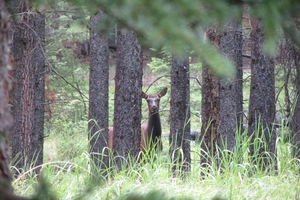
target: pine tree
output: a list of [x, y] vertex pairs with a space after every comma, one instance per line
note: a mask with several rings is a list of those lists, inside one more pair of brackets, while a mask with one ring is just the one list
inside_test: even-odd
[[90, 61], [89, 94], [89, 138], [90, 152], [92, 156], [93, 160], [97, 167], [105, 171], [109, 164], [108, 155], [109, 153], [107, 148], [108, 136], [108, 107], [109, 67], [109, 59], [108, 38], [106, 34], [99, 31], [99, 25], [103, 22], [104, 14], [102, 11], [98, 11], [95, 15], [91, 17], [90, 21], [91, 25], [90, 36], [90, 55], [91, 59]]
[[28, 168], [32, 165], [37, 167], [43, 163], [44, 122], [45, 83], [45, 57], [44, 53], [45, 47], [45, 18], [44, 14], [32, 11], [32, 4], [27, 1], [20, 1], [16, 11], [21, 17], [13, 24], [13, 38], [12, 53], [15, 60], [14, 67], [14, 96], [13, 111], [14, 121], [12, 133], [13, 142], [12, 143], [12, 151], [13, 157], [16, 157], [16, 163], [17, 168]]
[[113, 147], [114, 153], [117, 157], [118, 155], [117, 164], [120, 170], [124, 160], [128, 160], [130, 158], [137, 159], [140, 151], [141, 129], [141, 116], [142, 84], [142, 56], [141, 48], [137, 41], [137, 37], [134, 31], [122, 29], [119, 28], [117, 32], [117, 60], [116, 67], [115, 86], [114, 109], [114, 120]]
[[170, 131], [169, 140], [171, 147], [169, 152], [172, 163], [172, 171], [174, 175], [182, 170], [184, 172], [189, 172], [191, 167], [190, 146], [190, 81], [189, 64], [189, 60], [188, 56], [183, 57], [179, 57], [173, 54], [172, 58], [171, 81], [171, 95], [170, 108], [171, 106], [170, 115]]

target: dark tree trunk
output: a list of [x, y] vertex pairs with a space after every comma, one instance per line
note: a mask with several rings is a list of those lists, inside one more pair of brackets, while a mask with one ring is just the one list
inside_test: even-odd
[[295, 84], [296, 92], [296, 104], [290, 125], [291, 133], [291, 142], [293, 143], [294, 147], [294, 155], [299, 158], [300, 154], [300, 52], [299, 50], [295, 50], [295, 60], [296, 76], [294, 86]]
[[20, 200], [27, 200], [27, 198], [20, 197], [13, 194], [13, 188], [11, 185], [12, 176], [9, 170], [10, 155], [9, 154], [9, 145], [8, 141], [10, 128], [13, 123], [13, 119], [11, 114], [9, 110], [9, 91], [12, 86], [11, 80], [9, 77], [9, 45], [8, 32], [9, 26], [7, 12], [5, 4], [3, 0], [0, 0], [0, 56], [0, 117], [0, 199], [9, 200], [19, 199]]
[[170, 132], [169, 141], [171, 146], [170, 151], [170, 157], [173, 163], [172, 167], [172, 171], [175, 176], [177, 170], [185, 172], [191, 171], [190, 170], [191, 159], [190, 154], [190, 84], [189, 63], [189, 59], [187, 55], [186, 58], [181, 58], [173, 54], [172, 58], [171, 81], [171, 97], [170, 108], [171, 106], [170, 115]]
[[9, 27], [7, 10], [4, 1], [0, 0], [0, 54], [0, 116], [0, 199], [7, 200], [27, 200], [27, 198], [20, 197], [13, 194], [13, 189], [11, 183], [12, 177], [11, 173], [9, 169], [10, 158], [8, 136], [11, 126], [13, 122], [12, 116], [10, 112], [9, 105], [9, 91], [12, 87], [11, 79], [9, 77], [9, 42], [8, 31]]
[[220, 80], [213, 76], [207, 66], [204, 65], [202, 76], [202, 113], [201, 111], [202, 122], [201, 137], [199, 137], [202, 149], [205, 153], [202, 155], [201, 162], [202, 166], [210, 165], [212, 160], [210, 159], [215, 157], [218, 152], [218, 148], [225, 149], [233, 151], [235, 146], [235, 134], [237, 130], [237, 127], [241, 127], [243, 116], [243, 111], [242, 78], [243, 74], [242, 69], [242, 38], [241, 21], [232, 21], [234, 20], [228, 22], [228, 28], [223, 33], [219, 33], [217, 30], [212, 28], [207, 31], [207, 35], [209, 39], [219, 51], [234, 63], [237, 73], [230, 79], [220, 79]]
[[226, 149], [232, 152], [235, 146], [235, 135], [237, 128], [241, 128], [241, 126], [243, 115], [243, 109], [242, 102], [243, 104], [242, 85], [242, 72], [242, 32], [241, 21], [230, 21], [227, 25], [227, 29], [220, 37], [220, 41], [219, 50], [229, 59], [234, 63], [237, 73], [230, 79], [220, 79], [220, 90], [219, 117], [220, 123], [219, 127], [220, 137], [219, 145], [222, 149]]
[[0, 15], [0, 74], [0, 194], [3, 194], [3, 191], [12, 192], [12, 188], [11, 183], [12, 177], [9, 168], [10, 157], [9, 152], [8, 136], [9, 130], [13, 122], [12, 117], [9, 111], [9, 102], [8, 98], [9, 94], [9, 87], [10, 87], [8, 70], [9, 62], [9, 47], [8, 28], [9, 28], [7, 12], [4, 1], [0, 0], [0, 8], [1, 6]]
[[[262, 153], [267, 152], [273, 154], [275, 150], [275, 144], [276, 136], [273, 130], [273, 124], [275, 116], [275, 88], [274, 65], [274, 60], [263, 53], [264, 35], [261, 25], [260, 20], [252, 20], [252, 31], [250, 36], [253, 43], [252, 50], [251, 75], [250, 102], [249, 100], [249, 112], [248, 133], [251, 138], [252, 136], [252, 144], [250, 148], [251, 155], [256, 155], [263, 156]], [[259, 142], [259, 138], [266, 144], [266, 148], [261, 144], [256, 150], [254, 143], [256, 144]]]
[[123, 159], [128, 160], [129, 157], [133, 158], [137, 158], [140, 151], [141, 129], [141, 110], [142, 88], [142, 56], [141, 49], [137, 41], [137, 37], [135, 32], [128, 30], [118, 30], [117, 35], [117, 57], [115, 83], [115, 96], [114, 100], [115, 104], [114, 111], [114, 128], [113, 147], [115, 155], [120, 156], [117, 160], [117, 164], [120, 169], [122, 167]]
[[12, 51], [15, 60], [14, 85], [14, 98], [13, 109], [14, 121], [12, 133], [13, 138], [12, 145], [12, 149], [13, 157], [17, 157], [16, 164], [17, 168], [27, 168], [33, 166], [37, 166], [43, 164], [44, 120], [44, 97], [45, 73], [44, 52], [45, 46], [44, 42], [45, 38], [45, 19], [44, 15], [32, 11], [30, 3], [27, 1], [21, 1], [17, 11], [21, 17], [13, 26], [14, 37]]
[[207, 66], [204, 66], [202, 72], [202, 99], [201, 122], [202, 120], [201, 134], [199, 138], [199, 141], [201, 145], [201, 149], [203, 150], [203, 154], [201, 154], [201, 164], [204, 168], [206, 165], [211, 163], [211, 156], [216, 154], [217, 150], [216, 148], [218, 143], [219, 115], [219, 82], [211, 73]]
[[34, 116], [34, 124], [33, 128], [32, 137], [33, 155], [35, 162], [35, 166], [43, 164], [43, 160], [44, 138], [44, 126], [45, 104], [45, 46], [45, 16], [41, 14], [37, 14], [34, 19], [34, 29], [35, 31], [34, 36], [40, 38], [36, 41], [37, 43], [33, 47], [34, 49], [32, 53], [33, 54], [32, 59], [33, 57], [33, 65], [35, 68], [34, 77], [35, 75], [35, 85], [34, 89], [35, 95], [34, 101], [35, 105]]
[[[201, 118], [202, 122], [201, 133], [199, 140], [201, 147], [203, 151], [200, 158], [201, 166], [205, 167], [211, 164], [211, 160], [212, 156], [216, 154], [217, 150], [218, 139], [219, 121], [220, 97], [219, 88], [220, 87], [219, 80], [215, 77], [213, 75], [206, 64], [204, 64], [202, 72], [202, 103]], [[207, 30], [207, 35], [210, 41], [218, 48], [219, 48], [220, 39], [220, 35], [213, 29]]]
[[89, 90], [89, 122], [88, 126], [89, 130], [89, 136], [90, 152], [94, 161], [96, 166], [105, 171], [109, 164], [107, 144], [108, 138], [108, 97], [109, 75], [109, 58], [108, 39], [106, 34], [100, 33], [98, 28], [100, 25], [104, 15], [100, 10], [96, 15], [92, 16], [90, 20], [91, 27], [90, 34], [90, 58], [91, 56], [90, 65]]

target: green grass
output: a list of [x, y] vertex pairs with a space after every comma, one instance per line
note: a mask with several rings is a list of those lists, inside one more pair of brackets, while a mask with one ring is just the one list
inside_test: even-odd
[[[192, 147], [192, 169], [185, 179], [175, 178], [170, 175], [170, 162], [168, 156], [168, 139], [163, 137], [164, 148], [163, 152], [159, 154], [156, 160], [152, 160], [150, 164], [143, 164], [139, 167], [135, 164], [129, 164], [130, 167], [117, 172], [113, 170], [109, 172], [111, 176], [105, 181], [103, 181], [100, 174], [91, 169], [92, 164], [87, 149], [88, 144], [87, 137], [86, 122], [79, 121], [77, 122], [63, 122], [64, 126], [60, 123], [60, 128], [55, 129], [45, 140], [45, 163], [42, 170], [42, 176], [46, 182], [51, 195], [59, 199], [149, 199], [153, 198], [158, 199], [293, 199], [297, 198], [300, 192], [299, 171], [299, 162], [290, 156], [290, 148], [289, 144], [279, 137], [277, 141], [277, 148], [278, 156], [272, 160], [272, 164], [278, 164], [279, 168], [277, 172], [260, 169], [249, 158], [248, 151], [249, 143], [243, 134], [237, 137], [237, 147], [231, 158], [224, 156], [227, 152], [219, 152], [223, 155], [222, 162], [224, 167], [220, 168], [213, 162], [207, 169], [200, 168], [199, 162], [200, 146], [191, 141]], [[29, 170], [13, 181], [13, 185], [17, 194], [24, 196], [31, 196], [35, 194], [39, 184], [38, 178]], [[219, 157], [214, 160], [222, 158]]]

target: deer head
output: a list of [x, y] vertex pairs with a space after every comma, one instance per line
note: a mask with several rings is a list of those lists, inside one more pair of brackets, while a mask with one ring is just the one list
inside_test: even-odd
[[144, 98], [147, 102], [150, 116], [152, 114], [158, 113], [159, 111], [159, 106], [160, 98], [164, 96], [167, 92], [167, 88], [165, 88], [157, 94], [150, 94], [148, 95], [143, 92], [142, 93], [142, 98]]

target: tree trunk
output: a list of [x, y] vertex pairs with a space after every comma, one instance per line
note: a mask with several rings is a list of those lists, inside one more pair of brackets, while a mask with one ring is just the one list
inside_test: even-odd
[[170, 108], [171, 106], [170, 115], [170, 132], [169, 141], [171, 146], [170, 151], [170, 157], [173, 163], [172, 167], [172, 171], [175, 176], [177, 170], [185, 172], [190, 171], [191, 160], [190, 153], [190, 84], [189, 63], [189, 59], [187, 55], [186, 58], [181, 58], [173, 54], [172, 58], [171, 81], [171, 97]]
[[243, 78], [242, 65], [242, 38], [241, 21], [233, 21], [233, 20], [227, 23], [227, 30], [221, 34], [220, 39], [219, 51], [234, 63], [237, 73], [230, 79], [221, 79], [220, 82], [219, 92], [220, 96], [219, 111], [219, 117], [220, 123], [219, 127], [220, 137], [219, 145], [222, 149], [226, 149], [232, 152], [235, 146], [235, 135], [237, 128], [241, 128], [242, 124], [243, 113], [243, 109], [242, 102], [243, 104], [242, 83]]
[[107, 144], [108, 138], [108, 98], [109, 76], [109, 59], [108, 38], [104, 33], [100, 33], [98, 28], [102, 22], [104, 14], [100, 10], [98, 13], [91, 17], [90, 21], [91, 25], [90, 36], [90, 58], [91, 56], [90, 65], [89, 90], [89, 122], [88, 126], [89, 130], [89, 135], [90, 153], [94, 162], [96, 166], [105, 171], [109, 164]]
[[117, 57], [115, 83], [115, 96], [114, 100], [115, 104], [114, 109], [114, 131], [113, 144], [114, 154], [120, 158], [116, 160], [119, 169], [121, 169], [123, 163], [130, 158], [137, 158], [140, 151], [141, 129], [141, 111], [142, 89], [142, 58], [141, 49], [137, 41], [137, 37], [135, 32], [128, 30], [118, 30], [117, 37]]
[[242, 78], [243, 74], [242, 69], [242, 38], [241, 21], [234, 21], [232, 20], [227, 23], [227, 28], [225, 32], [219, 33], [216, 29], [212, 28], [207, 31], [207, 35], [209, 39], [219, 51], [234, 63], [237, 73], [230, 79], [219, 79], [213, 76], [207, 66], [204, 65], [202, 76], [202, 113], [201, 111], [202, 122], [201, 137], [198, 138], [201, 143], [201, 147], [204, 152], [201, 158], [201, 162], [202, 166], [210, 165], [212, 161], [211, 159], [215, 157], [218, 152], [218, 148], [225, 149], [233, 152], [235, 145], [235, 134], [237, 130], [237, 127], [241, 127], [243, 112]]
[[8, 136], [9, 130], [12, 124], [12, 117], [9, 111], [9, 106], [8, 102], [9, 90], [10, 85], [9, 80], [8, 68], [9, 64], [9, 45], [8, 30], [9, 28], [7, 12], [4, 1], [0, 0], [0, 8], [1, 6], [0, 15], [0, 74], [0, 193], [1, 195], [4, 191], [8, 191], [12, 192], [12, 188], [11, 183], [12, 177], [9, 168], [10, 158], [9, 151]]
[[[252, 143], [250, 147], [250, 153], [256, 157], [259, 156], [263, 156], [262, 154], [265, 152], [269, 153], [274, 154], [275, 148], [276, 136], [273, 130], [273, 124], [275, 116], [275, 84], [274, 67], [274, 63], [273, 59], [264, 54], [263, 51], [264, 35], [261, 24], [259, 20], [251, 20], [252, 31], [250, 35], [253, 43], [252, 50], [251, 75], [250, 99], [249, 104], [249, 110], [248, 133], [251, 138], [252, 136]], [[260, 143], [260, 140], [266, 144], [266, 147]], [[259, 143], [259, 147], [255, 148], [255, 147]]]
[[293, 143], [294, 147], [294, 155], [299, 158], [300, 154], [300, 52], [299, 50], [295, 50], [295, 60], [296, 76], [294, 86], [295, 84], [296, 92], [296, 103], [290, 125], [291, 133], [291, 142]]
[[[220, 85], [219, 80], [215, 77], [213, 75], [206, 64], [204, 64], [202, 72], [202, 102], [201, 119], [202, 121], [201, 134], [198, 142], [200, 142], [202, 151], [200, 160], [202, 167], [206, 167], [211, 164], [212, 160], [210, 159], [216, 154], [219, 135], [218, 136], [219, 126], [219, 119], [220, 99], [219, 101], [220, 96], [219, 89]], [[220, 35], [214, 29], [210, 29], [207, 31], [207, 35], [210, 41], [218, 48], [220, 43]]]
[[27, 198], [20, 197], [13, 194], [13, 188], [11, 184], [12, 178], [11, 173], [9, 169], [10, 157], [9, 147], [8, 136], [11, 126], [13, 122], [12, 116], [10, 112], [9, 105], [9, 92], [12, 87], [11, 79], [9, 77], [9, 53], [9, 44], [8, 31], [9, 27], [7, 10], [4, 1], [0, 0], [0, 8], [1, 6], [0, 15], [0, 69], [0, 199], [7, 200], [27, 200]]
[[45, 58], [44, 52], [45, 46], [44, 42], [45, 38], [45, 18], [43, 14], [34, 12], [31, 10], [31, 6], [28, 1], [21, 1], [17, 12], [20, 13], [21, 18], [13, 26], [14, 37], [12, 51], [15, 60], [14, 87], [14, 98], [13, 109], [14, 121], [12, 133], [13, 138], [12, 145], [12, 149], [13, 157], [17, 157], [16, 164], [17, 168], [27, 168], [40, 165], [43, 163], [44, 120], [44, 106], [45, 66], [44, 62]]

